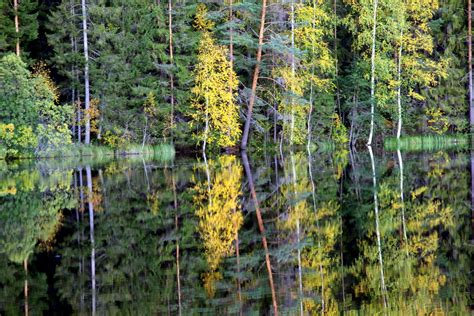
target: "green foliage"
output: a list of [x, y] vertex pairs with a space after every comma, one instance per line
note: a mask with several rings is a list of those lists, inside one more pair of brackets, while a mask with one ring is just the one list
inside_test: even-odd
[[10, 122], [17, 126], [24, 125], [28, 125], [32, 126], [36, 124], [38, 120], [38, 105], [35, 93], [35, 87], [30, 73], [27, 69], [25, 63], [19, 58], [13, 54], [8, 54], [0, 59], [0, 89], [0, 120], [3, 122]]
[[7, 149], [7, 156], [14, 157], [34, 154], [41, 155], [46, 155], [51, 151], [55, 151], [72, 143], [69, 127], [72, 115], [72, 107], [57, 105], [58, 94], [53, 82], [49, 76], [49, 72], [42, 66], [37, 67], [33, 75], [26, 69], [26, 65], [15, 55], [11, 54], [2, 58], [0, 62], [0, 77], [4, 83], [0, 87], [0, 117], [3, 122], [7, 122], [15, 126], [15, 133], [5, 141]]

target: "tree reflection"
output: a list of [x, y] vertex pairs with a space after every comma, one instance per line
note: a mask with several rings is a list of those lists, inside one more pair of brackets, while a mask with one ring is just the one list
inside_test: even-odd
[[294, 152], [271, 156], [244, 153], [241, 158], [230, 155], [207, 157], [205, 163], [193, 158], [183, 158], [171, 164], [156, 161], [119, 159], [106, 162], [75, 162], [72, 168], [64, 162], [48, 162], [8, 164], [0, 173], [0, 314], [53, 313], [55, 308], [65, 308], [73, 314], [260, 314], [315, 314], [366, 313], [406, 314], [469, 313], [472, 253], [469, 243], [471, 236], [470, 179], [470, 157], [462, 153], [436, 153], [424, 154], [332, 151], [324, 152]]

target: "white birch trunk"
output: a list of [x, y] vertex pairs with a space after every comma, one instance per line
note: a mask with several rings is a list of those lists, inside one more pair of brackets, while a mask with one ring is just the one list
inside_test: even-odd
[[84, 73], [85, 95], [85, 112], [86, 110], [85, 117], [85, 144], [90, 144], [90, 116], [89, 112], [90, 104], [90, 98], [89, 75], [89, 66], [88, 43], [88, 36], [87, 21], [86, 0], [81, 0], [82, 8], [82, 19], [83, 31], [84, 53], [84, 57], [85, 61], [84, 68]]
[[374, 0], [373, 9], [373, 21], [372, 40], [371, 63], [371, 107], [370, 117], [371, 117], [370, 127], [370, 131], [368, 140], [367, 144], [370, 146], [372, 142], [374, 130], [374, 126], [375, 104], [375, 65], [376, 43], [376, 39], [377, 17], [377, 12], [378, 0]]

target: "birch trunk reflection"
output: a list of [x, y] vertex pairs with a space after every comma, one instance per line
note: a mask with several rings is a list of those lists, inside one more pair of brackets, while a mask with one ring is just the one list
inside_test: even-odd
[[381, 287], [382, 294], [383, 298], [384, 308], [388, 307], [387, 306], [386, 293], [386, 288], [384, 276], [383, 261], [382, 251], [381, 246], [381, 240], [379, 222], [379, 208], [378, 201], [377, 184], [375, 164], [373, 152], [371, 146], [367, 146], [369, 152], [371, 163], [372, 168], [373, 190], [373, 195], [374, 207], [376, 226], [376, 234], [378, 254], [378, 258], [380, 267]]
[[94, 207], [92, 199], [93, 194], [92, 185], [92, 179], [91, 170], [90, 166], [86, 166], [86, 177], [88, 192], [88, 197], [87, 199], [89, 211], [90, 238], [91, 246], [91, 282], [92, 298], [91, 307], [92, 311], [92, 315], [96, 315], [96, 282], [95, 259], [95, 251], [94, 228]]

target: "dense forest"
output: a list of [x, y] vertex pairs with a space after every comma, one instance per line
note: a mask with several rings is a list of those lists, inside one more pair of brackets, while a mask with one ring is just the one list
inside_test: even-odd
[[470, 42], [469, 4], [458, 0], [332, 0], [284, 1], [230, 0], [205, 3], [200, 1], [102, 0], [66, 0], [60, 1], [0, 0], [0, 157], [64, 154], [81, 144], [104, 145], [115, 150], [135, 144], [137, 148], [167, 143], [180, 148], [202, 148], [206, 150], [261, 147], [268, 145], [313, 147], [324, 142], [339, 145], [380, 144], [384, 138], [423, 134], [465, 133], [469, 131]]

